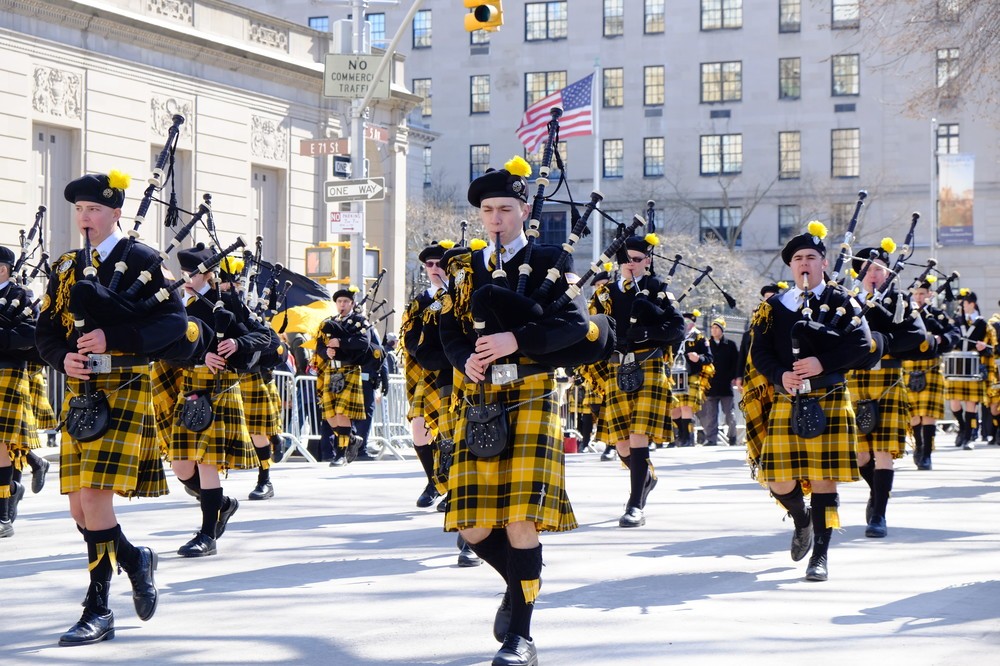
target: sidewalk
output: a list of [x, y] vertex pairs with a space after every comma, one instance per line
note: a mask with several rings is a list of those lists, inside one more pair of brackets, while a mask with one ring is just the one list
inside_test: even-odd
[[[598, 453], [567, 456], [568, 487], [581, 527], [571, 533], [544, 535], [544, 581], [532, 627], [542, 665], [811, 663], [845, 665], [882, 658], [905, 665], [991, 663], [1000, 650], [1000, 447], [955, 450], [948, 435], [940, 441], [932, 472], [917, 472], [908, 457], [898, 461], [886, 540], [865, 539], [863, 519], [867, 490], [863, 482], [841, 486], [843, 532], [834, 534], [828, 583], [804, 582], [805, 561], [793, 564], [788, 555], [792, 524], [748, 473], [742, 448], [714, 447], [660, 450], [652, 454], [661, 480], [649, 500], [645, 528], [617, 528], [629, 478], [617, 462], [600, 462]], [[58, 648], [57, 637], [78, 619], [86, 582], [84, 545], [58, 492], [56, 465], [42, 493], [24, 498], [13, 538], [0, 541], [3, 606], [0, 641], [4, 664], [176, 664], [487, 665], [498, 647], [490, 633], [502, 586], [490, 568], [457, 569], [454, 535], [441, 532], [442, 514], [413, 506], [424, 484], [418, 462], [406, 461], [357, 462], [344, 469], [290, 461], [273, 471], [276, 498], [261, 503], [243, 500], [255, 483], [256, 471], [232, 473], [223, 487], [242, 501], [214, 557], [190, 561], [174, 554], [201, 524], [197, 504], [170, 475], [170, 496], [116, 504], [123, 529], [132, 541], [158, 550], [161, 602], [155, 618], [144, 624], [134, 616], [127, 576], [117, 576], [111, 587], [118, 637], [94, 646]]]

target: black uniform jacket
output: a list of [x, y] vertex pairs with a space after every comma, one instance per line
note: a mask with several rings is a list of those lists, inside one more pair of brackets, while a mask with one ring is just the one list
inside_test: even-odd
[[[874, 304], [865, 315], [874, 338], [879, 337], [883, 338], [878, 345], [884, 355], [890, 355], [896, 359], [913, 360], [934, 357], [937, 343], [932, 336], [928, 336], [923, 320], [911, 308], [908, 298], [903, 297], [896, 289], [891, 289], [880, 303]], [[902, 319], [898, 324], [893, 321], [896, 310], [900, 303], [901, 298], [903, 308]]]
[[[624, 292], [617, 281], [606, 285], [610, 301], [610, 311], [607, 307], [603, 308], [615, 322], [617, 339], [616, 347], [622, 352], [635, 351], [643, 351], [659, 347], [668, 347], [677, 343], [684, 338], [684, 319], [667, 300], [657, 301], [656, 296], [665, 286], [657, 277], [648, 275], [638, 279], [638, 290], [635, 286]], [[662, 312], [656, 312], [651, 308], [646, 308], [634, 324], [630, 321], [634, 315], [635, 304], [638, 298], [647, 299], [656, 304]], [[597, 311], [602, 311], [599, 304]], [[648, 296], [641, 293], [648, 292]]]
[[[4, 300], [4, 305], [0, 310], [0, 359], [16, 362], [36, 361], [35, 344], [35, 321], [37, 317], [37, 307], [31, 308], [30, 295], [20, 286], [11, 281], [0, 291], [0, 299]], [[32, 312], [25, 317], [22, 313], [28, 307]], [[11, 307], [15, 301], [19, 304], [15, 307]]]
[[[235, 339], [238, 345], [237, 350], [227, 360], [228, 369], [238, 372], [248, 370], [253, 355], [267, 350], [271, 340], [266, 328], [254, 324], [251, 329], [247, 327], [248, 314], [245, 307], [237, 301], [228, 301], [223, 299], [224, 307], [219, 311], [214, 310], [215, 304], [219, 299], [219, 291], [210, 288], [202, 297], [196, 297], [187, 306], [187, 313], [190, 318], [202, 320], [212, 332], [212, 339], [206, 352], [217, 353], [218, 342], [224, 339]], [[204, 353], [200, 356], [188, 359], [186, 365], [193, 366], [204, 362]], [[238, 312], [233, 312], [230, 308], [234, 308]]]

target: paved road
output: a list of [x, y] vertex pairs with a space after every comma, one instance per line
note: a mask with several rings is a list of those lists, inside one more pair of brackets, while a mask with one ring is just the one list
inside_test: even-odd
[[[934, 459], [934, 472], [917, 472], [908, 458], [900, 462], [888, 515], [889, 539], [865, 539], [862, 521], [867, 493], [861, 482], [841, 488], [843, 532], [834, 535], [828, 583], [804, 582], [804, 562], [792, 563], [787, 553], [792, 528], [778, 507], [748, 475], [740, 448], [663, 449], [653, 454], [662, 480], [649, 501], [647, 526], [629, 531], [617, 527], [628, 478], [617, 463], [601, 463], [596, 454], [568, 455], [568, 485], [581, 529], [544, 537], [546, 567], [533, 627], [542, 665], [812, 663], [842, 665], [883, 658], [897, 665], [995, 663], [1000, 652], [1000, 447], [958, 451], [946, 439]], [[488, 663], [498, 646], [490, 635], [500, 578], [489, 568], [457, 569], [453, 536], [441, 532], [441, 514], [413, 506], [422, 485], [418, 462], [408, 461], [358, 462], [343, 470], [291, 461], [275, 469], [275, 500], [241, 505], [214, 557], [189, 561], [174, 554], [201, 522], [196, 505], [171, 476], [169, 497], [117, 504], [123, 527], [134, 543], [152, 546], [162, 555], [157, 577], [162, 597], [157, 615], [147, 624], [135, 619], [125, 575], [113, 581], [112, 606], [116, 614], [117, 638], [97, 646], [57, 648], [57, 637], [78, 618], [86, 579], [83, 543], [72, 524], [53, 469], [43, 493], [24, 499], [14, 538], [0, 541], [1, 606], [0, 643], [4, 664], [200, 664], [467, 665]], [[255, 472], [239, 472], [224, 482], [228, 492], [243, 497], [253, 487]]]

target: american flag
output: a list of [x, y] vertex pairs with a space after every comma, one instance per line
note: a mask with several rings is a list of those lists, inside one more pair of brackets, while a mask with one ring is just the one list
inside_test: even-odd
[[518, 138], [529, 152], [536, 152], [547, 136], [547, 124], [551, 118], [550, 109], [557, 104], [563, 107], [563, 114], [560, 119], [560, 139], [593, 134], [592, 89], [594, 74], [590, 75], [566, 87], [539, 100], [526, 109], [517, 132]]

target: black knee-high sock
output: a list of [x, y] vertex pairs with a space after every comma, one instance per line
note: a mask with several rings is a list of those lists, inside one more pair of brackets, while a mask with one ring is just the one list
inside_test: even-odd
[[924, 431], [922, 425], [916, 425], [912, 427], [914, 439], [914, 459], [917, 464], [919, 464], [923, 456], [924, 438]]
[[254, 446], [260, 464], [258, 474], [258, 484], [260, 485], [269, 482], [269, 471], [271, 456], [271, 445], [268, 443], [261, 447]]
[[414, 450], [418, 459], [421, 464], [427, 478], [428, 483], [432, 483], [434, 461], [433, 460], [433, 449], [431, 445], [426, 445], [422, 446], [414, 446]]
[[508, 577], [511, 605], [511, 620], [509, 632], [530, 639], [530, 623], [535, 600], [540, 590], [542, 562], [542, 545], [526, 549], [509, 548]]
[[978, 424], [977, 412], [973, 411], [965, 411], [965, 419], [967, 431], [970, 440], [975, 437]]
[[874, 456], [864, 465], [859, 467], [859, 470], [862, 477], [871, 489], [873, 488], [874, 480], [874, 468], [875, 470]]
[[14, 492], [15, 487], [14, 486], [15, 483], [21, 483], [23, 475], [20, 469], [15, 467], [11, 467], [12, 471], [11, 481], [7, 484], [11, 487], [11, 492]]
[[348, 426], [339, 426], [334, 428], [333, 428], [336, 438], [336, 448], [342, 452], [346, 450], [350, 444], [352, 428]]
[[196, 468], [193, 476], [187, 479], [181, 479], [179, 476], [178, 479], [183, 485], [197, 494], [201, 494], [200, 476]]
[[272, 435], [268, 437], [269, 443], [272, 448], [271, 459], [274, 461], [278, 461], [280, 454], [282, 446], [282, 440], [280, 435]]
[[579, 431], [581, 436], [581, 444], [580, 449], [584, 449], [589, 445], [593, 429], [593, 416], [589, 412], [584, 414], [580, 414], [578, 418]]
[[809, 521], [809, 515], [806, 509], [803, 492], [800, 483], [796, 482], [795, 488], [787, 494], [777, 494], [772, 491], [772, 495], [788, 512], [793, 519], [794, 523], [797, 528], [805, 527]]
[[692, 419], [682, 418], [676, 420], [679, 425], [679, 439], [683, 440], [685, 443], [689, 442], [691, 435], [691, 427]]
[[648, 472], [649, 449], [644, 447], [632, 448], [628, 457], [628, 463], [630, 474], [630, 493], [627, 506], [641, 508], [641, 500], [642, 492]]
[[[11, 493], [13, 490], [12, 484], [13, 472], [13, 465], [5, 467], [0, 467], [0, 488], [9, 488]], [[0, 497], [0, 521], [8, 521], [9, 517], [8, 513], [10, 500], [8, 496]]]
[[201, 499], [202, 521], [201, 532], [206, 535], [214, 539], [216, 534], [216, 530], [218, 523], [219, 515], [223, 502], [223, 493], [222, 488], [201, 489]]
[[88, 568], [92, 582], [107, 582], [111, 579], [118, 557], [116, 549], [116, 545], [121, 528], [117, 525], [115, 527], [103, 530], [87, 530], [84, 535], [88, 550]]
[[819, 557], [827, 554], [830, 543], [833, 528], [840, 528], [839, 515], [836, 509], [839, 505], [839, 493], [815, 493], [811, 494], [811, 515], [814, 534], [813, 557]]
[[952, 410], [952, 414], [957, 421], [958, 431], [958, 436], [960, 437], [965, 434], [966, 423], [965, 422], [965, 412], [961, 410]]
[[117, 532], [116, 545], [116, 549], [118, 560], [126, 571], [131, 571], [138, 567], [139, 563], [139, 550], [126, 538], [121, 529], [120, 525], [116, 525], [115, 529]]
[[926, 424], [919, 427], [923, 430], [924, 452], [924, 458], [929, 459], [933, 450], [936, 431], [936, 424]]
[[506, 582], [508, 582], [509, 559], [508, 555], [509, 543], [504, 529], [494, 529], [484, 540], [478, 543], [469, 545], [475, 553], [497, 571]]
[[894, 475], [894, 469], [877, 469], [874, 471], [873, 506], [873, 518], [884, 518], [893, 483]]

